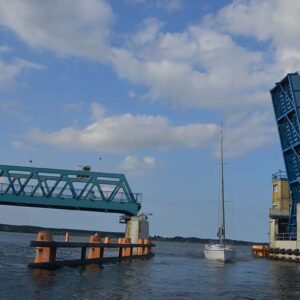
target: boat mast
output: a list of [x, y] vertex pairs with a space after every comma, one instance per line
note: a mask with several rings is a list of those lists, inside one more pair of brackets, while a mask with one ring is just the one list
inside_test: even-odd
[[225, 216], [224, 197], [224, 170], [223, 151], [223, 130], [222, 121], [221, 124], [221, 219], [220, 238], [220, 242], [222, 245], [224, 238], [225, 240]]

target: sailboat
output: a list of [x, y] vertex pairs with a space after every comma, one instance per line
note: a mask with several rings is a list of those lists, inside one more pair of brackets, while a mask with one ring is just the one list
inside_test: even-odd
[[217, 235], [219, 239], [218, 243], [205, 244], [204, 249], [204, 254], [206, 259], [210, 260], [225, 261], [223, 262], [229, 261], [233, 261], [235, 256], [235, 251], [233, 247], [225, 242], [225, 217], [224, 194], [224, 173], [223, 150], [223, 129], [221, 124], [221, 214], [220, 227], [219, 227]]

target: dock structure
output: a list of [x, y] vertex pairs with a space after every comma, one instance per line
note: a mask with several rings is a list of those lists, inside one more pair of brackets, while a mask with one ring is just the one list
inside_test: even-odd
[[[144, 258], [149, 258], [153, 256], [151, 248], [156, 246], [148, 239], [139, 239], [137, 244], [131, 243], [131, 238], [119, 238], [117, 242], [113, 244], [109, 237], [105, 237], [102, 241], [98, 234], [91, 235], [89, 242], [62, 242], [53, 240], [53, 234], [50, 232], [39, 232], [36, 241], [31, 241], [30, 246], [36, 248], [36, 255], [34, 261], [27, 266], [31, 268], [48, 269], [57, 269], [66, 266], [73, 266], [100, 265], [111, 263], [120, 262], [124, 260], [128, 260]], [[63, 248], [81, 248], [81, 254], [79, 259], [66, 259], [62, 260], [57, 258], [57, 249], [61, 249]], [[106, 249], [117, 249], [117, 256], [106, 256]], [[136, 250], [134, 255], [135, 248]]]
[[276, 83], [274, 88], [270, 91], [282, 149], [286, 172], [278, 172], [273, 175], [272, 180], [272, 207], [269, 211], [270, 229], [270, 248], [269, 257], [276, 259], [283, 259], [299, 261], [300, 237], [300, 77], [299, 73], [288, 73], [281, 81]]
[[[31, 246], [37, 247], [36, 259], [29, 267], [54, 268], [65, 265], [84, 265], [94, 263], [99, 264], [138, 257], [152, 257], [151, 249], [154, 245], [149, 240], [149, 224], [147, 215], [137, 215], [141, 208], [142, 193], [133, 193], [124, 174], [100, 172], [92, 172], [89, 166], [85, 166], [82, 170], [71, 170], [5, 165], [0, 165], [0, 205], [21, 206], [99, 212], [124, 214], [120, 217], [120, 222], [126, 224], [125, 237], [117, 243], [112, 243], [107, 237], [103, 243], [94, 235], [88, 243], [69, 242], [70, 236], [66, 235], [65, 242], [53, 242], [51, 233], [41, 233], [37, 241], [32, 241]], [[77, 248], [82, 248], [81, 258], [76, 260], [56, 261], [56, 248]], [[118, 248], [120, 254], [116, 257], [103, 257], [104, 248]], [[89, 247], [89, 257], [86, 259], [86, 251]]]

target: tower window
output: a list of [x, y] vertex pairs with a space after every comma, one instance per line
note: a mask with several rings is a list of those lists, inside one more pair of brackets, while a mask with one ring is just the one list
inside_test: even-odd
[[273, 191], [274, 193], [278, 192], [278, 185], [273, 185]]

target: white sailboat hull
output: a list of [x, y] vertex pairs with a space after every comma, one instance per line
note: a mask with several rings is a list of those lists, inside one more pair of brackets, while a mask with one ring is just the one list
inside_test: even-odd
[[218, 244], [206, 244], [204, 248], [204, 252], [205, 258], [209, 260], [222, 261], [226, 262], [227, 261], [233, 261], [235, 257], [235, 251], [230, 245]]

